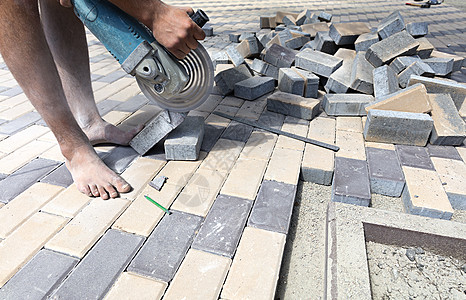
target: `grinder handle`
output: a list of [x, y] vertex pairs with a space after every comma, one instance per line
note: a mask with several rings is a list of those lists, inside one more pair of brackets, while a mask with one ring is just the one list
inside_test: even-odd
[[201, 28], [209, 21], [209, 19], [205, 12], [203, 10], [199, 9], [194, 13], [195, 14], [190, 15], [191, 19]]

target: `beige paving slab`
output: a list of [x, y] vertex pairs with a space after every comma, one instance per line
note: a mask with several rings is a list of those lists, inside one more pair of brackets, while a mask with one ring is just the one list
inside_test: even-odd
[[42, 153], [54, 146], [52, 143], [44, 142], [35, 140], [19, 148], [15, 151], [7, 155], [0, 160], [0, 173], [9, 174], [13, 173], [13, 172], [26, 164], [34, 158], [38, 157]]
[[162, 168], [166, 162], [164, 161], [139, 157], [120, 175], [132, 186], [132, 191], [121, 195], [123, 197], [130, 200], [134, 200], [138, 196], [141, 191], [154, 177]]
[[[7, 97], [3, 100], [0, 103], [0, 107], [9, 108], [13, 107], [17, 105], [25, 102], [29, 100], [28, 99], [27, 96], [23, 93], [20, 94], [12, 97]], [[3, 82], [2, 84], [1, 85], [3, 86]]]
[[235, 256], [225, 283], [221, 293], [221, 298], [226, 299], [253, 299], [257, 300], [264, 299], [273, 299], [275, 292], [277, 282], [286, 238], [284, 234], [248, 227], [246, 227], [242, 236]]
[[93, 198], [89, 197], [78, 190], [75, 184], [73, 184], [59, 194], [45, 205], [42, 207], [41, 211], [42, 211], [70, 218], [72, 218], [78, 214]]
[[0, 141], [1, 141], [7, 138], [8, 137], [10, 136], [5, 134], [0, 134]]
[[[281, 129], [283, 131], [297, 135], [303, 137], [307, 136], [309, 126], [309, 122], [305, 120], [287, 116]], [[277, 142], [276, 147], [286, 148], [291, 149], [297, 150], [304, 151], [305, 143], [302, 141], [281, 135], [280, 135]]]
[[142, 124], [146, 124], [148, 122], [154, 117], [161, 111], [161, 108], [151, 105], [145, 105], [140, 109], [122, 122], [121, 123], [118, 127], [125, 126], [130, 126], [134, 127]]
[[45, 134], [50, 130], [43, 126], [33, 125], [11, 136], [4, 140], [0, 141], [0, 151], [8, 154], [27, 144]]
[[216, 126], [227, 127], [230, 123], [231, 122], [230, 119], [226, 118], [224, 118], [215, 114], [209, 114], [207, 118], [205, 120], [205, 124]]
[[241, 152], [244, 146], [243, 142], [236, 141], [225, 139], [219, 139], [217, 142], [208, 154], [201, 165], [201, 168], [220, 171], [221, 172], [228, 172], [232, 168]]
[[395, 151], [395, 145], [393, 144], [384, 143], [370, 142], [365, 142], [365, 146], [366, 148], [368, 147], [382, 149], [391, 150]]
[[254, 200], [263, 178], [267, 165], [267, 161], [245, 158], [239, 158], [236, 162], [233, 168], [227, 178], [221, 190], [221, 194], [229, 195], [251, 200]]
[[443, 185], [446, 192], [454, 194], [461, 195], [466, 198], [466, 164], [462, 161], [457, 160], [440, 158], [436, 157], [432, 157], [431, 159]]
[[123, 121], [129, 116], [132, 114], [129, 112], [116, 111], [112, 111], [103, 116], [103, 119], [111, 124], [116, 125], [120, 124]]
[[119, 64], [114, 61], [108, 60], [111, 62], [108, 64], [100, 68], [93, 70], [92, 73], [100, 75], [105, 76], [119, 69]]
[[[94, 97], [96, 102], [99, 102], [108, 98], [109, 98], [130, 85], [134, 82], [135, 78], [131, 78], [123, 77], [108, 85], [100, 89], [94, 93]], [[117, 70], [119, 67], [118, 65]]]
[[0, 256], [1, 260], [0, 267], [0, 288], [27, 262], [31, 259], [36, 252], [42, 248], [44, 244], [62, 228], [68, 221], [68, 219], [58, 216], [38, 212], [30, 218], [12, 234], [0, 244]]
[[255, 159], [268, 160], [270, 157], [277, 141], [278, 137], [276, 134], [271, 133], [263, 131], [253, 131], [250, 136], [244, 147], [243, 151], [241, 152], [241, 156], [246, 158]]
[[342, 157], [362, 160], [366, 160], [365, 149], [365, 143], [364, 138], [362, 133], [356, 132], [336, 130], [336, 145], [340, 147], [340, 150], [336, 154], [337, 157]]
[[141, 91], [136, 82], [134, 82], [134, 83], [126, 87], [120, 91], [110, 97], [109, 99], [119, 101], [125, 101], [141, 93]]
[[53, 238], [44, 247], [56, 251], [68, 254], [75, 257], [82, 258], [86, 253], [118, 217], [130, 203], [127, 199], [117, 199], [103, 200], [100, 198], [95, 198], [69, 223]]
[[308, 133], [308, 138], [318, 140], [324, 142], [333, 144], [335, 141], [335, 136], [336, 120], [331, 118], [317, 117], [311, 121]]
[[48, 131], [44, 134], [37, 138], [37, 140], [42, 141], [44, 141], [53, 143], [57, 143], [57, 141], [52, 131], [51, 132], [49, 128]]
[[221, 256], [212, 254], [202, 251], [191, 249], [187, 254], [182, 263], [168, 289], [163, 299], [171, 299], [175, 300], [184, 299], [196, 299], [200, 300], [211, 299], [218, 299], [222, 286], [229, 269], [231, 263], [231, 259]]
[[[314, 145], [310, 144], [306, 144], [305, 148], [301, 167], [309, 171], [314, 174], [321, 174], [322, 176], [313, 181], [319, 181], [315, 183], [323, 184], [325, 182], [330, 185], [332, 178], [327, 178], [333, 174], [334, 166], [334, 161], [335, 153], [333, 150], [327, 149]], [[327, 179], [323, 181], [318, 180], [320, 179]], [[329, 176], [325, 176], [326, 173]]]
[[268, 165], [264, 178], [266, 180], [273, 180], [290, 184], [296, 185], [298, 182], [303, 153], [302, 151], [295, 150], [275, 147]]
[[200, 157], [198, 161], [168, 161], [167, 163], [157, 175], [169, 177], [168, 178], [165, 183], [183, 187], [184, 187], [189, 180], [202, 162], [202, 159], [206, 156], [206, 152], [201, 152]]
[[220, 190], [227, 175], [228, 174], [224, 172], [200, 168], [199, 168], [189, 181], [187, 185], [173, 202], [172, 209], [198, 215], [205, 217], [213, 202], [216, 198]]
[[161, 299], [167, 286], [166, 282], [159, 281], [145, 277], [133, 273], [123, 272], [107, 294], [104, 299], [107, 300], [156, 300]]
[[33, 185], [15, 198], [14, 200], [9, 202], [0, 212], [0, 238], [5, 238], [18, 227], [25, 222], [34, 214], [38, 212], [41, 207], [49, 201], [64, 188], [61, 187], [39, 182]]
[[25, 101], [5, 110], [1, 112], [0, 113], [0, 119], [9, 120], [13, 120], [25, 114], [34, 110], [34, 106], [28, 101]]
[[109, 83], [100, 81], [93, 81], [92, 84], [92, 88], [94, 92], [96, 92], [101, 89], [109, 85]]
[[55, 144], [49, 149], [40, 154], [39, 157], [56, 161], [63, 162], [65, 161], [65, 159], [58, 144]]
[[362, 124], [361, 117], [337, 117], [336, 120], [336, 130], [340, 130], [347, 131], [362, 133], [363, 132], [363, 128]]
[[148, 236], [156, 226], [165, 213], [165, 212], [149, 201], [143, 195], [147, 195], [165, 208], [169, 208], [174, 200], [183, 187], [165, 183], [160, 191], [158, 191], [150, 186], [146, 186], [136, 199], [131, 204], [119, 218], [115, 222], [112, 227], [112, 228], [144, 236]]
[[462, 158], [465, 163], [466, 161], [466, 147], [456, 147], [456, 149]]

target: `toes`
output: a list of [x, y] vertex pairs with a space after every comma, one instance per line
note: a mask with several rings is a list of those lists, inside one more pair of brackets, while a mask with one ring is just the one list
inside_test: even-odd
[[105, 187], [105, 189], [111, 198], [115, 198], [118, 197], [118, 193], [115, 189], [113, 185], [109, 184], [108, 183]]
[[79, 185], [78, 188], [79, 191], [84, 194], [90, 197], [94, 196], [93, 195], [91, 192], [91, 191], [88, 185], [82, 185], [84, 186]]
[[93, 196], [98, 197], [99, 197], [100, 193], [99, 195], [99, 191], [96, 185], [89, 185], [90, 189], [91, 192]]
[[129, 192], [131, 190], [131, 186], [124, 180], [121, 178], [119, 177], [115, 179], [113, 185], [115, 187], [118, 192], [123, 193]]
[[109, 198], [109, 196], [107, 192], [103, 186], [98, 186], [99, 193], [101, 198], [104, 200], [108, 200]]

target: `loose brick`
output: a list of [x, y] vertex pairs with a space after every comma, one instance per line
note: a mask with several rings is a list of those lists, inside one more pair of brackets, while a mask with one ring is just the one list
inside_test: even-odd
[[316, 75], [312, 73], [298, 68], [292, 67], [293, 70], [304, 79], [304, 95], [302, 95], [306, 98], [317, 98], [318, 94], [319, 77]]
[[201, 217], [172, 210], [172, 214], [165, 216], [154, 230], [147, 240], [144, 245], [128, 267], [128, 271], [140, 274], [167, 282], [171, 281], [187, 252], [202, 221]]
[[359, 160], [341, 157], [335, 157], [335, 170], [332, 188], [332, 201], [365, 206], [369, 206], [371, 201], [371, 197], [369, 177], [366, 161]]
[[404, 70], [410, 65], [415, 62], [420, 61], [420, 57], [416, 55], [412, 55], [414, 56], [400, 56], [396, 58], [390, 63], [390, 67], [398, 74], [402, 72]]
[[265, 55], [263, 59], [264, 61], [273, 65], [279, 68], [288, 68], [292, 65], [295, 60], [296, 53], [295, 51], [276, 44], [272, 44], [271, 46], [266, 49]]
[[270, 77], [253, 77], [248, 79], [241, 81], [235, 84], [234, 92], [235, 96], [247, 100], [254, 100], [268, 93], [273, 91], [275, 88], [275, 82], [274, 78]]
[[386, 65], [373, 69], [373, 74], [374, 94], [376, 98], [379, 98], [396, 92], [400, 89], [399, 86], [397, 75], [393, 69], [389, 65]]
[[279, 113], [307, 120], [311, 120], [318, 114], [319, 110], [320, 102], [316, 99], [307, 99], [303, 97], [296, 95], [289, 94], [289, 93], [278, 92], [273, 94], [267, 98], [267, 109], [270, 111]]
[[451, 219], [453, 213], [453, 209], [444, 190], [441, 182], [436, 172], [434, 171], [402, 166], [406, 182], [402, 197], [406, 211], [413, 214], [429, 217], [445, 219]]
[[332, 14], [329, 13], [324, 11], [322, 11], [318, 13], [318, 19], [321, 21], [327, 22], [331, 22], [332, 16], [333, 18]]
[[0, 287], [4, 285], [13, 275], [37, 253], [49, 239], [57, 233], [68, 221], [68, 219], [39, 212], [35, 214], [30, 218], [19, 228], [6, 239], [2, 243], [0, 249], [0, 255], [2, 258], [2, 263], [0, 266]]
[[292, 25], [296, 25], [296, 21], [295, 17], [294, 17], [290, 15], [287, 15], [282, 18], [282, 23], [286, 26]]
[[317, 34], [317, 32], [324, 31], [329, 31], [329, 25], [326, 23], [322, 23], [318, 22], [320, 23], [309, 24], [305, 24], [302, 26], [301, 27], [303, 32], [311, 34], [310, 35], [311, 39], [314, 38]]
[[117, 173], [120, 174], [138, 157], [138, 153], [134, 149], [130, 147], [118, 146], [113, 149], [103, 160], [106, 165], [111, 169]]
[[337, 58], [325, 53], [320, 52], [309, 49], [305, 49], [296, 55], [296, 61], [295, 63], [297, 67], [307, 70], [314, 73], [328, 78], [330, 75], [342, 65], [343, 61], [341, 58]]
[[414, 39], [411, 35], [405, 31], [402, 31], [370, 46], [366, 53], [366, 58], [374, 67], [378, 67], [384, 64], [389, 63], [398, 56], [405, 55], [414, 55], [416, 51], [419, 46], [419, 42]]
[[325, 89], [328, 93], [331, 91], [337, 93], [346, 93], [349, 89], [351, 85], [351, 79], [353, 64], [354, 60], [356, 56], [356, 51], [348, 49], [342, 48], [337, 51], [335, 55], [336, 58], [342, 58], [343, 62], [340, 68], [339, 68], [329, 76], [327, 83], [325, 85]]
[[261, 29], [266, 28], [272, 28], [272, 29], [276, 27], [276, 25], [275, 16], [261, 16], [260, 19], [260, 27]]
[[304, 79], [294, 71], [290, 68], [280, 68], [279, 72], [278, 83], [278, 88], [280, 91], [301, 96], [304, 94]]
[[177, 128], [170, 132], [165, 141], [164, 146], [167, 160], [198, 160], [200, 149], [202, 143], [204, 132], [204, 119], [201, 117], [187, 117]]
[[[123, 272], [107, 294], [104, 299], [106, 300], [115, 299], [121, 300], [126, 299], [136, 300], [141, 299], [148, 297], [151, 299], [161, 299], [167, 287], [167, 283], [155, 280], [145, 277], [134, 274], [133, 273]], [[129, 295], [128, 291], [131, 291]]]
[[374, 97], [370, 95], [354, 94], [326, 94], [322, 103], [324, 110], [328, 115], [341, 116], [361, 116], [366, 115], [365, 106], [372, 103], [374, 101]]
[[366, 148], [371, 188], [371, 192], [373, 193], [385, 195], [393, 197], [400, 197], [405, 183], [402, 170], [395, 151], [368, 147]]
[[220, 137], [225, 128], [225, 127], [220, 126], [216, 126], [208, 124], [205, 124], [204, 129], [204, 135], [203, 142], [201, 145], [201, 151], [204, 151], [209, 152], [218, 140]]
[[107, 228], [111, 225], [124, 210], [129, 205], [129, 201], [122, 199], [113, 199], [109, 202], [98, 198], [91, 201], [91, 203], [86, 207], [66, 226], [46, 244], [46, 248], [71, 255], [81, 259], [86, 253], [104, 233]]
[[[236, 254], [221, 293], [221, 298], [226, 299], [272, 299], [275, 293], [286, 237], [284, 234], [277, 233], [249, 227], [246, 227], [242, 237]], [[263, 266], [268, 266], [268, 272], [263, 272]]]
[[435, 75], [441, 76], [445, 76], [449, 74], [453, 71], [453, 59], [451, 58], [430, 58], [423, 60], [423, 62], [430, 66], [435, 73]]
[[[143, 243], [143, 237], [125, 233], [115, 230], [109, 230], [97, 243], [89, 253], [82, 260], [65, 280], [61, 286], [52, 294], [51, 299], [58, 299], [63, 298], [70, 299], [102, 299], [105, 294], [109, 291], [113, 284], [132, 259]], [[109, 253], [111, 253], [111, 259], [109, 259]]]
[[299, 49], [303, 47], [304, 45], [310, 41], [310, 38], [307, 36], [297, 36], [285, 41], [285, 45], [287, 48], [294, 49]]
[[311, 18], [312, 16], [312, 11], [308, 9], [306, 9], [299, 13], [299, 14], [296, 18], [296, 25], [300, 26], [303, 25], [307, 18]]
[[362, 93], [368, 94], [372, 95], [374, 93], [373, 80], [373, 72], [374, 68], [365, 58], [365, 52], [358, 52], [354, 60], [352, 67], [351, 78], [350, 83], [351, 81], [351, 88]]
[[407, 88], [391, 94], [385, 96], [379, 97], [375, 103], [366, 106], [365, 110], [368, 112], [372, 109], [385, 110], [405, 112], [420, 113], [427, 113], [432, 110], [426, 88], [421, 84], [417, 84]]
[[394, 11], [380, 22], [377, 28], [377, 32], [381, 39], [385, 39], [405, 29], [405, 25], [404, 20], [399, 11]]
[[461, 156], [458, 151], [457, 148], [450, 146], [443, 146], [428, 144], [427, 146], [428, 152], [430, 157], [434, 157], [443, 158], [449, 159], [462, 160]]
[[281, 148], [275, 148], [273, 152], [268, 166], [264, 178], [266, 180], [272, 180], [280, 182], [287, 183], [293, 185], [297, 185], [299, 177], [302, 158], [303, 152], [297, 150]]
[[343, 157], [355, 159], [366, 160], [365, 151], [364, 152], [365, 147], [363, 134], [358, 132], [344, 131], [336, 130], [336, 145], [340, 147], [340, 151], [336, 152], [336, 157]]
[[432, 109], [431, 113], [434, 124], [430, 141], [431, 144], [440, 145], [445, 145], [460, 146], [466, 138], [466, 126], [463, 120], [459, 115], [452, 98], [447, 94], [431, 94], [429, 96]]
[[425, 63], [421, 61], [416, 61], [410, 65], [398, 75], [398, 80], [401, 87], [404, 88], [407, 86], [410, 76], [415, 75], [421, 75], [427, 77], [433, 77], [434, 73], [435, 73], [433, 69], [428, 65]]
[[446, 159], [442, 158], [432, 157], [432, 161], [435, 168], [439, 176], [442, 183], [444, 189], [447, 194], [448, 198], [453, 209], [466, 210], [466, 164], [460, 160]]
[[429, 41], [427, 38], [423, 37], [424, 38], [418, 38], [417, 40], [420, 44], [417, 50], [417, 54], [420, 58], [425, 59], [430, 57], [432, 53], [435, 48], [434, 47]]
[[258, 59], [254, 59], [251, 69], [260, 74], [265, 76], [272, 77], [276, 80], [278, 80], [279, 70], [276, 66], [273, 66], [273, 65]]
[[385, 110], [371, 109], [369, 111], [364, 131], [364, 137], [366, 141], [419, 146], [425, 146], [432, 130], [433, 124], [432, 118], [427, 114], [404, 112], [400, 112]]
[[453, 72], [455, 72], [461, 70], [465, 60], [465, 58], [460, 56], [449, 54], [451, 53], [438, 52], [440, 51], [433, 50], [430, 57], [435, 58], [451, 58], [454, 60], [453, 65]]
[[322, 32], [317, 32], [317, 33], [313, 41], [310, 42], [309, 46], [314, 50], [322, 52], [329, 54], [333, 54], [337, 52], [338, 48], [337, 44], [335, 44], [335, 42], [330, 35], [328, 31], [320, 31]]
[[350, 22], [348, 23], [334, 23], [330, 25], [329, 36], [334, 40], [337, 45], [347, 45], [354, 44], [359, 35], [370, 32], [370, 29], [366, 23], [360, 22]]
[[22, 299], [27, 295], [28, 299], [45, 299], [61, 282], [78, 262], [78, 260], [74, 258], [51, 251], [43, 249], [36, 255], [17, 273], [0, 290], [0, 298], [7, 300]]
[[231, 45], [225, 49], [230, 60], [235, 67], [237, 67], [244, 63], [244, 58], [242, 54], [237, 50], [235, 45]]
[[236, 47], [236, 49], [244, 58], [248, 58], [259, 55], [263, 48], [262, 44], [260, 43], [259, 42], [255, 36], [253, 36], [242, 40]]
[[406, 24], [406, 31], [414, 37], [420, 37], [424, 36], [428, 34], [428, 22], [411, 22]]
[[379, 37], [377, 33], [369, 32], [370, 33], [365, 33], [360, 35], [356, 40], [354, 44], [355, 46], [355, 50], [359, 52], [360, 51], [367, 51], [371, 45], [375, 44], [375, 43], [379, 42]]

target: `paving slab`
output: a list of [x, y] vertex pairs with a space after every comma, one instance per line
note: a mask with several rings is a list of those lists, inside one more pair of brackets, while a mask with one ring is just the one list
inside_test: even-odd
[[366, 161], [342, 157], [335, 157], [335, 169], [332, 187], [332, 201], [365, 206], [370, 206], [371, 194], [368, 169]]
[[118, 146], [111, 150], [109, 154], [103, 158], [103, 162], [111, 169], [120, 175], [138, 156], [138, 154], [132, 147]]
[[323, 76], [328, 78], [330, 75], [342, 65], [343, 61], [341, 58], [337, 58], [325, 53], [324, 53], [310, 49], [305, 49], [297, 54], [295, 63], [296, 67], [298, 67], [311, 72], [315, 74]]
[[378, 97], [374, 103], [367, 105], [365, 109], [367, 112], [372, 109], [406, 112], [417, 113], [426, 113], [431, 112], [432, 108], [426, 88], [421, 84], [417, 84], [408, 87], [399, 91], [383, 96]]
[[431, 157], [432, 161], [436, 171], [439, 176], [442, 183], [444, 189], [447, 194], [448, 198], [453, 209], [458, 210], [466, 210], [466, 164], [460, 160], [448, 159], [443, 158]]
[[41, 178], [40, 182], [47, 183], [64, 187], [68, 187], [73, 183], [73, 179], [71, 174], [67, 168], [65, 164], [63, 164], [57, 168], [49, 174], [42, 179]]
[[396, 72], [388, 65], [384, 65], [377, 68], [373, 69], [373, 74], [374, 94], [376, 98], [382, 97], [396, 92], [400, 89]]
[[254, 77], [241, 81], [235, 84], [234, 92], [235, 96], [247, 100], [254, 100], [268, 93], [273, 91], [275, 88], [275, 79], [271, 77]]
[[427, 147], [428, 152], [430, 157], [446, 158], [449, 159], [462, 160], [462, 158], [458, 151], [456, 147], [450, 146], [444, 146], [428, 144]]
[[0, 133], [4, 134], [11, 135], [22, 130], [31, 125], [35, 123], [41, 119], [40, 115], [36, 112], [30, 112], [28, 113], [23, 115], [11, 121], [7, 122], [4, 123], [0, 125]]
[[368, 147], [366, 150], [370, 181], [371, 185], [371, 192], [373, 193], [385, 195], [393, 197], [400, 197], [405, 183], [402, 170], [396, 152], [391, 150], [380, 149]]
[[204, 118], [197, 116], [188, 116], [179, 126], [169, 133], [164, 142], [164, 147], [167, 160], [197, 160], [199, 157], [200, 150], [204, 135]]
[[326, 94], [323, 99], [322, 106], [324, 110], [328, 115], [333, 116], [365, 116], [366, 112], [365, 107], [370, 104], [374, 101], [374, 97], [370, 95], [358, 94]]
[[384, 39], [396, 33], [401, 32], [404, 28], [405, 30], [405, 23], [403, 18], [399, 11], [395, 11], [389, 15], [380, 22], [377, 28], [377, 32], [381, 39]]
[[316, 99], [309, 98], [305, 98], [300, 96], [287, 93], [283, 92], [277, 92], [267, 97], [267, 110], [270, 111], [307, 120], [311, 120], [318, 114], [320, 105], [320, 101]]
[[361, 22], [349, 22], [345, 23], [332, 23], [330, 26], [329, 34], [338, 46], [345, 45], [355, 44], [354, 43], [358, 37], [362, 34], [369, 33], [370, 29], [367, 23]]
[[400, 162], [402, 166], [406, 166], [431, 170], [434, 170], [432, 163], [426, 148], [422, 147], [410, 146], [400, 145], [396, 145], [396, 151], [398, 155]]
[[[104, 299], [107, 300], [125, 300], [136, 300], [143, 299], [147, 298], [157, 300], [161, 299], [167, 287], [167, 283], [159, 281], [154, 280], [149, 278], [128, 272], [123, 272], [107, 294]], [[129, 290], [132, 293], [128, 293]]]
[[370, 46], [366, 53], [366, 59], [371, 62], [374, 67], [379, 67], [384, 64], [389, 63], [398, 56], [405, 55], [414, 55], [416, 51], [419, 46], [419, 42], [416, 41], [410, 34], [405, 31], [402, 31], [397, 33], [386, 38], [385, 39]]

